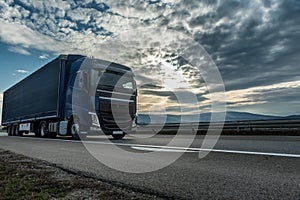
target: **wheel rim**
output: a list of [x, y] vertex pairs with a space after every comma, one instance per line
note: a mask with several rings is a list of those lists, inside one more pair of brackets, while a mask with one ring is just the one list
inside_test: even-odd
[[45, 135], [45, 124], [42, 124], [40, 130], [40, 134], [43, 138]]
[[71, 128], [71, 134], [74, 135], [78, 135], [79, 131], [79, 125], [74, 123]]
[[43, 126], [41, 129], [41, 136], [44, 136], [45, 135]]

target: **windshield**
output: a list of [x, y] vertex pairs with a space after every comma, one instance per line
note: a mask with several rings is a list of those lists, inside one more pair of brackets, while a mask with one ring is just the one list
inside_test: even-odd
[[[106, 71], [102, 72], [98, 70], [94, 69], [92, 71], [91, 79], [91, 83], [98, 88], [103, 89], [108, 89], [110, 90], [115, 88], [132, 92], [133, 91], [136, 89], [136, 85], [134, 80], [132, 76], [127, 75], [111, 71]], [[97, 85], [97, 83], [98, 79], [99, 81]]]

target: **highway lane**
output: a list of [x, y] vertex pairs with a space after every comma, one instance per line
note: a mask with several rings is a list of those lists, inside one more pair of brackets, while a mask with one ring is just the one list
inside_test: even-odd
[[[93, 176], [120, 185], [167, 197], [173, 197], [191, 199], [238, 199], [242, 198], [253, 199], [257, 198], [274, 199], [300, 199], [300, 158], [292, 158], [284, 155], [300, 155], [300, 137], [268, 136], [222, 136], [214, 149], [223, 150], [233, 150], [238, 152], [233, 153], [219, 152], [213, 152], [204, 158], [199, 160], [197, 148], [201, 147], [203, 136], [197, 136], [191, 147], [196, 149], [191, 149], [175, 162], [164, 168], [154, 172], [138, 174], [134, 174], [117, 171], [106, 166], [93, 157], [89, 153], [81, 143], [66, 139], [44, 139], [24, 137], [10, 137], [4, 136], [0, 138], [0, 148], [10, 150], [17, 153], [55, 163], [64, 167], [88, 173]], [[158, 147], [167, 144], [173, 136], [158, 135], [154, 137], [146, 139], [128, 137], [124, 140], [114, 141], [121, 148], [127, 151], [139, 153], [163, 149]], [[133, 158], [123, 157], [107, 151], [109, 145], [103, 136], [97, 139], [93, 138], [88, 139], [107, 159], [122, 161], [124, 165], [128, 162], [140, 162]], [[239, 153], [239, 151], [272, 153], [283, 154], [283, 156], [271, 156], [252, 154], [247, 155]], [[167, 151], [162, 152], [160, 157], [157, 161], [158, 163], [178, 152], [167, 149]], [[178, 147], [172, 150], [181, 150], [179, 141]], [[155, 165], [152, 161], [148, 161], [148, 165]]]

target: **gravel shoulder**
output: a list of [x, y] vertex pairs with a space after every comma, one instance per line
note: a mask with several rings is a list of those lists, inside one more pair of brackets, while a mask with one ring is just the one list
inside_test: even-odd
[[47, 162], [27, 157], [4, 150], [0, 149], [0, 199], [161, 199], [161, 198], [150, 194], [146, 194], [117, 186], [89, 177], [72, 172]]

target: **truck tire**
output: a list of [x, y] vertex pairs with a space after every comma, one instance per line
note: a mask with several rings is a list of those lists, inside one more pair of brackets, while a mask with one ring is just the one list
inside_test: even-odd
[[39, 126], [38, 122], [35, 122], [34, 125], [33, 131], [35, 135], [35, 137], [39, 137], [40, 136], [39, 133]]
[[80, 122], [78, 118], [77, 117], [73, 117], [75, 118], [70, 119], [68, 129], [69, 134], [73, 137], [72, 138], [76, 140], [80, 140], [80, 135], [79, 137], [80, 131]]
[[18, 126], [19, 125], [14, 125], [13, 128], [13, 136], [18, 136], [19, 135]]
[[15, 126], [13, 124], [11, 129], [13, 130], [11, 130], [12, 134], [12, 136], [15, 136]]
[[7, 130], [8, 136], [12, 136], [12, 126], [8, 126]]
[[42, 121], [41, 123], [40, 121], [39, 128], [39, 136], [45, 138], [43, 137], [47, 137], [49, 134], [48, 130], [47, 123], [46, 121]]
[[125, 134], [125, 133], [121, 134], [113, 135], [112, 136], [115, 140], [119, 140], [124, 138]]

